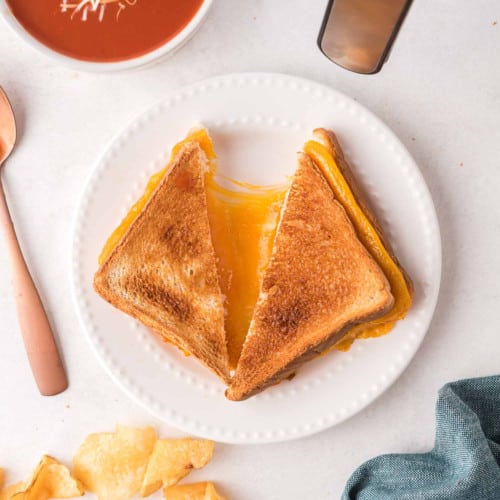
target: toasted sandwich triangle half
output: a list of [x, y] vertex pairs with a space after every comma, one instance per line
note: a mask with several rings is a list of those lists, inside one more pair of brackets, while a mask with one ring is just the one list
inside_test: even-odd
[[394, 301], [389, 284], [383, 272], [360, 241], [344, 209], [336, 200], [326, 179], [307, 155], [300, 153], [297, 169], [284, 206], [269, 265], [265, 272], [257, 304], [236, 370], [226, 394], [231, 400], [243, 400], [282, 380], [294, 372], [301, 364], [315, 357], [337, 342], [350, 327], [383, 314], [391, 308]]
[[171, 342], [196, 357], [225, 381], [229, 382], [229, 372], [226, 335], [224, 329], [224, 316], [223, 299], [219, 285], [214, 249], [212, 244], [204, 183], [204, 175], [208, 167], [205, 154], [196, 141], [185, 143], [174, 158], [170, 170], [163, 178], [144, 208], [134, 221], [118, 244], [102, 264], [94, 278], [94, 289], [112, 305], [140, 321], [155, 331], [165, 340]]

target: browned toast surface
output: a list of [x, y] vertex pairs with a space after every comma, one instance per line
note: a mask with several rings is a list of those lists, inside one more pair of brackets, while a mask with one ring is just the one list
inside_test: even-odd
[[360, 207], [363, 212], [377, 232], [384, 246], [392, 259], [400, 269], [407, 284], [410, 294], [413, 294], [413, 284], [408, 274], [399, 262], [389, 242], [384, 233], [384, 231], [369, 203], [365, 194], [359, 185], [345, 156], [338, 140], [334, 132], [322, 128], [314, 129], [314, 137], [327, 148], [334, 159]]
[[157, 332], [165, 339], [188, 351], [210, 368], [225, 381], [229, 381], [229, 372], [224, 319], [223, 298], [220, 291], [214, 250], [211, 239], [204, 185], [204, 173], [206, 168], [206, 157], [197, 142], [190, 142], [183, 146], [175, 158], [170, 171], [162, 180], [145, 207], [132, 224], [120, 242], [95, 274], [94, 281], [95, 290], [112, 305], [140, 321]]
[[393, 299], [386, 277], [359, 240], [343, 208], [336, 200], [326, 180], [307, 155], [300, 153], [298, 167], [284, 207], [271, 259], [265, 274], [249, 332], [234, 376], [226, 393], [228, 399], [239, 400], [244, 399], [285, 378], [299, 366], [335, 343], [350, 326], [380, 316], [392, 307]]

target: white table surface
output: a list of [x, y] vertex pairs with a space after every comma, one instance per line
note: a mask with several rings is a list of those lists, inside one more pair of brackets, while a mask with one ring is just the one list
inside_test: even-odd
[[500, 293], [498, 288], [500, 233], [500, 5], [497, 0], [417, 0], [413, 6], [389, 60], [379, 75], [363, 76], [344, 71], [328, 61], [315, 45], [326, 2], [216, 0], [212, 12], [196, 37], [170, 59], [153, 68], [132, 73], [111, 75], [82, 74], [59, 67], [20, 42], [11, 32], [0, 26], [0, 82], [13, 101], [20, 129], [19, 145], [6, 167], [5, 180], [19, 237], [62, 347], [70, 379], [70, 388], [60, 396], [45, 399], [38, 396], [29, 370], [18, 331], [4, 245], [0, 244], [0, 466], [7, 468], [8, 480], [17, 480], [29, 473], [43, 453], [51, 454], [68, 463], [85, 434], [112, 429], [116, 423], [155, 426], [163, 436], [177, 436], [181, 433], [152, 418], [117, 388], [96, 359], [78, 323], [70, 293], [70, 253], [72, 220], [81, 191], [95, 160], [115, 132], [174, 88], [206, 77], [227, 72], [268, 71], [289, 73], [323, 82], [355, 98], [379, 115], [396, 133], [416, 159], [432, 191], [442, 231], [444, 266], [441, 292], [436, 314], [424, 343], [404, 375], [372, 405], [343, 424], [306, 439], [279, 444], [255, 446], [219, 445], [213, 462], [203, 470], [192, 473], [190, 480], [215, 479], [228, 499], [338, 499], [349, 474], [366, 459], [382, 453], [424, 451], [432, 446], [434, 434], [434, 406], [438, 387], [453, 379], [491, 374], [500, 371]]

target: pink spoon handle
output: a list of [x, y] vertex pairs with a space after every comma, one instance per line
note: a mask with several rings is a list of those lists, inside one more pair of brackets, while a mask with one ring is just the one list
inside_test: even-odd
[[45, 396], [55, 395], [65, 390], [68, 385], [67, 378], [49, 322], [43, 306], [22, 254], [8, 209], [2, 184], [0, 178], [0, 225], [4, 234], [11, 262], [13, 285], [20, 327], [31, 368], [40, 393]]

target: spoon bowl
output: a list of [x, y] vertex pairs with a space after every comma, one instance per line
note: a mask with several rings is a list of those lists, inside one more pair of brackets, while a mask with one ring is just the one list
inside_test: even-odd
[[11, 153], [16, 143], [16, 125], [13, 111], [7, 96], [0, 85], [0, 168]]

